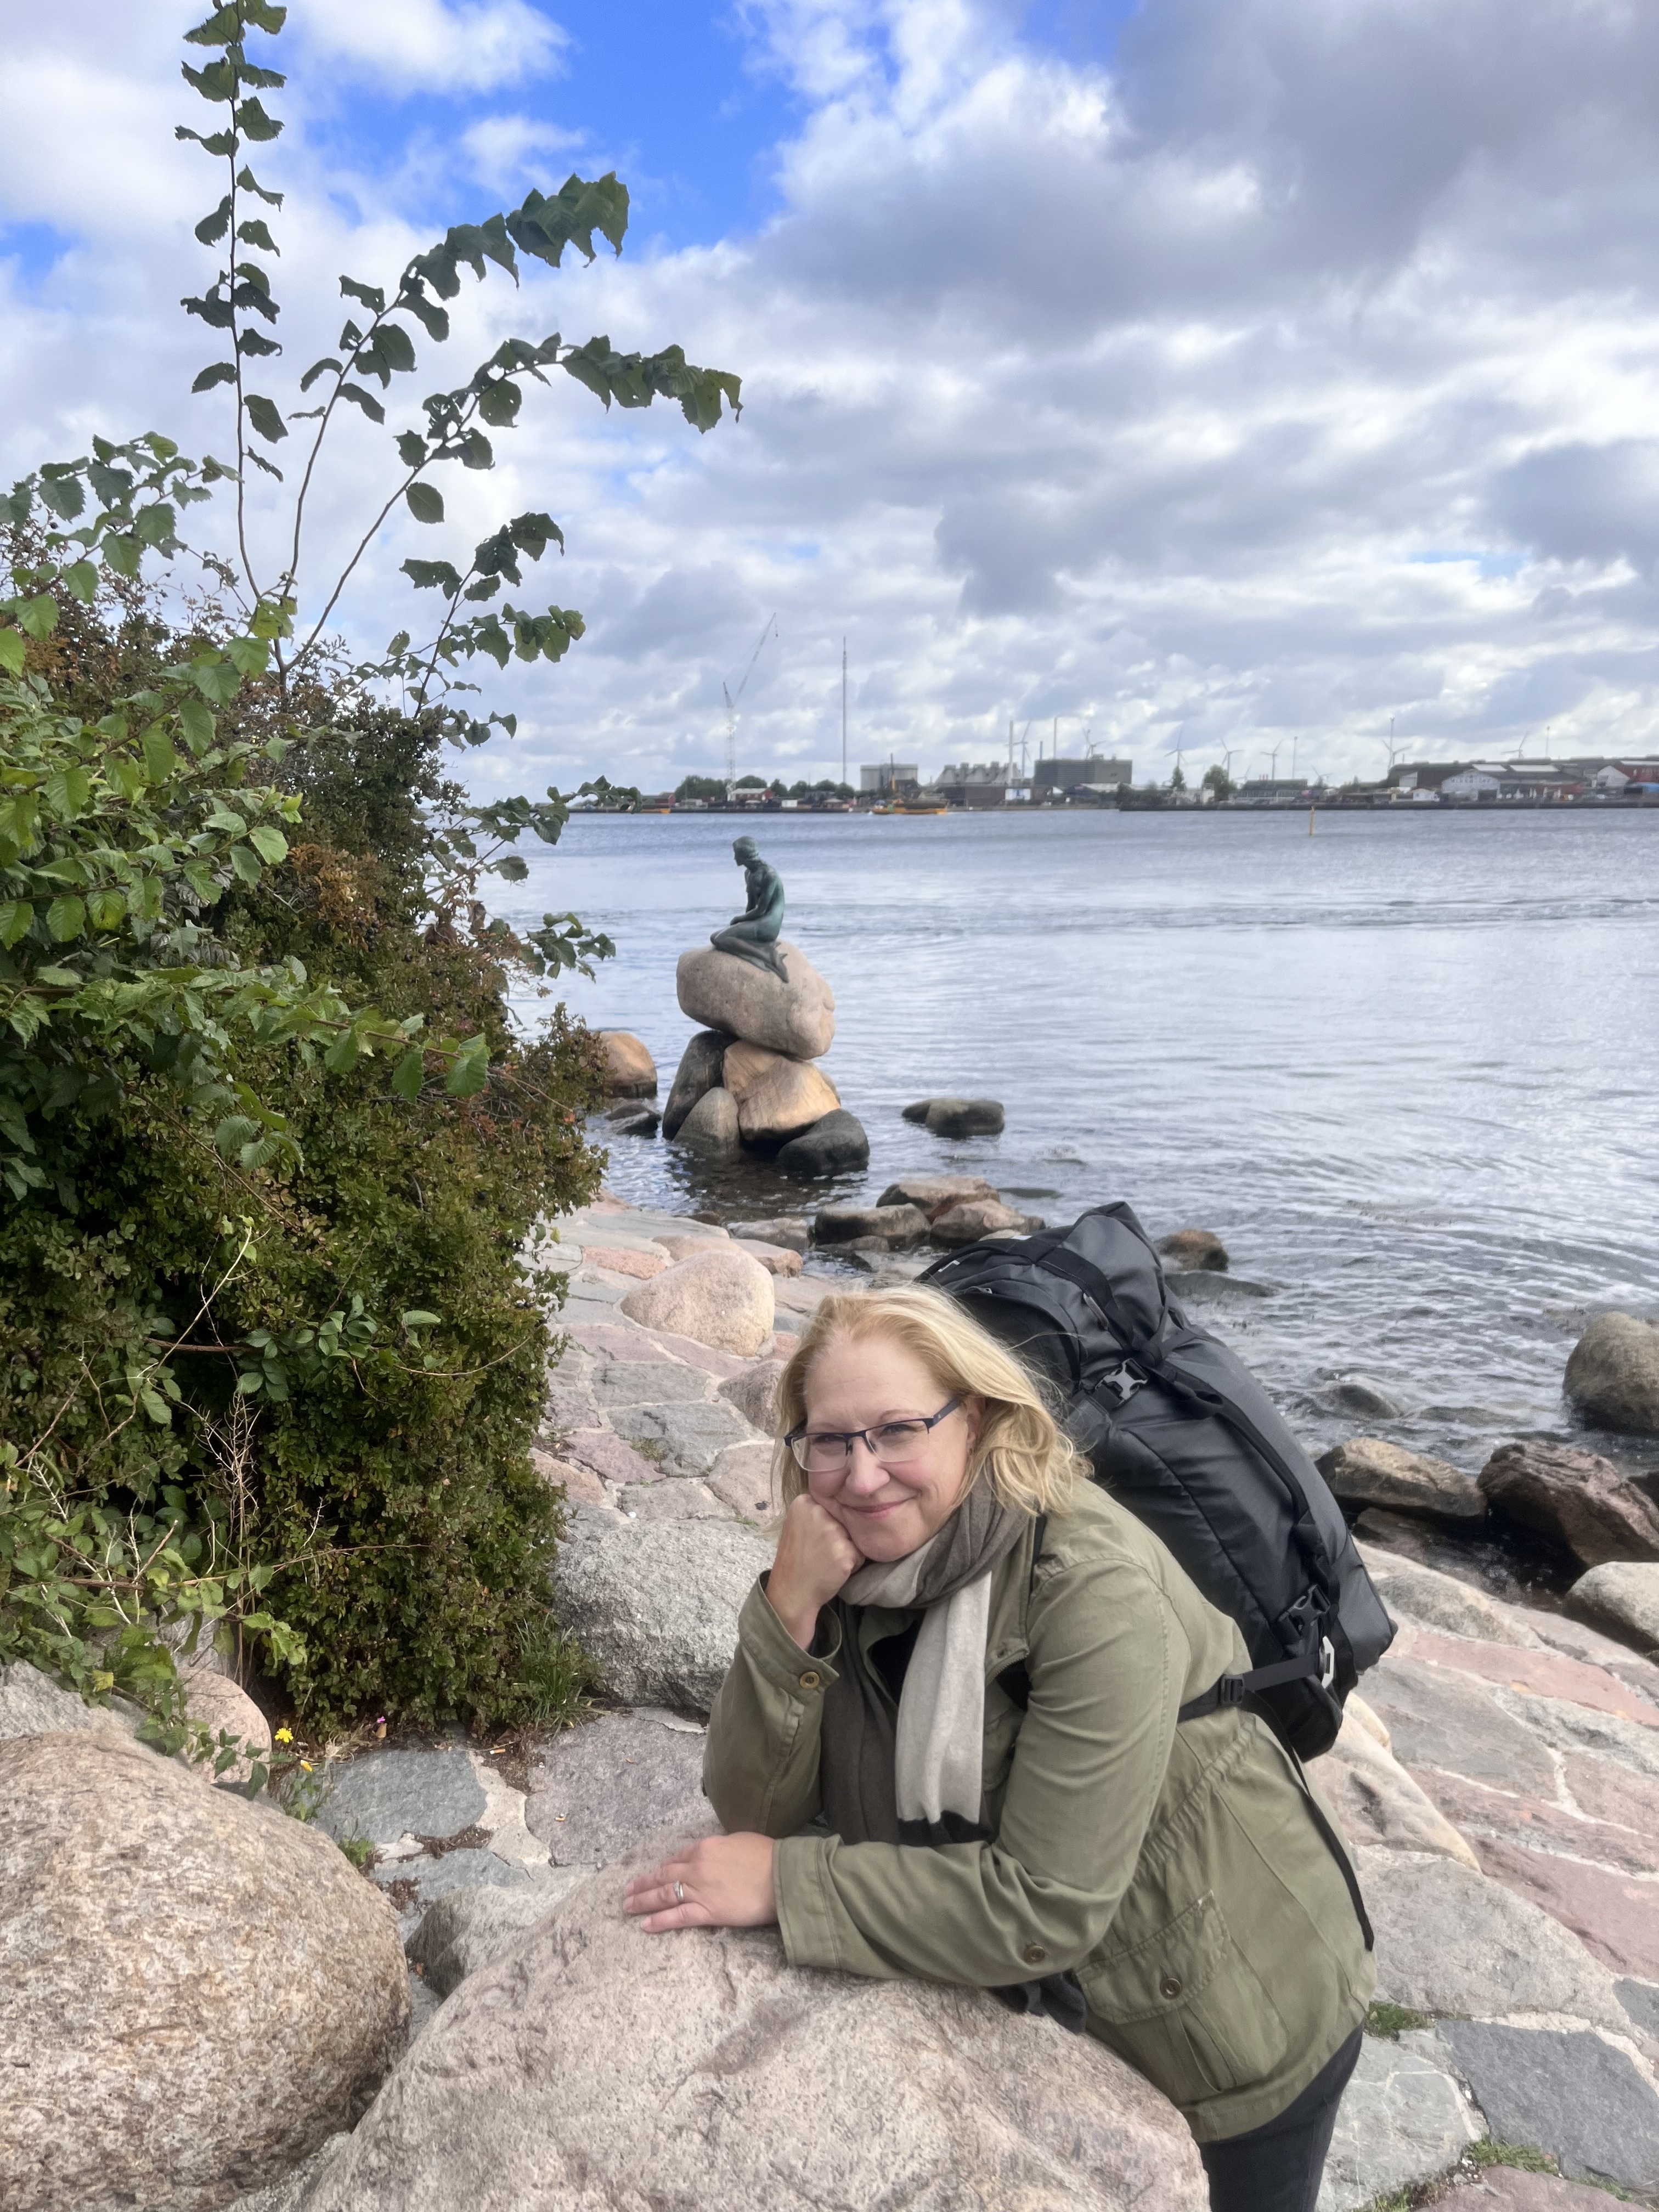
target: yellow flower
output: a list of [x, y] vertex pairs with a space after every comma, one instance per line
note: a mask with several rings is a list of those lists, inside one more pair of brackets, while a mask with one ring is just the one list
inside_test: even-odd
[[314, 1771], [312, 1762], [301, 1759], [301, 1764], [306, 1772], [309, 1773]]
[[276, 1730], [274, 1741], [283, 1744], [291, 1743], [293, 1740], [292, 1732], [284, 1726]]

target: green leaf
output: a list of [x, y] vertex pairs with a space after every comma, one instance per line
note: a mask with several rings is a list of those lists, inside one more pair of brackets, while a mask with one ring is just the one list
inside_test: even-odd
[[33, 908], [29, 902], [14, 900], [0, 902], [0, 945], [9, 950], [26, 935], [33, 921]]
[[257, 434], [269, 441], [275, 442], [289, 435], [287, 426], [276, 407], [270, 399], [259, 395], [249, 393], [244, 396], [244, 404], [251, 424]]
[[102, 541], [100, 550], [106, 564], [118, 576], [131, 580], [138, 574], [142, 559], [143, 548], [136, 537], [129, 535], [106, 535]]
[[222, 362], [204, 368], [194, 380], [191, 387], [192, 393], [203, 392], [223, 383], [234, 383], [237, 373], [235, 362]]
[[151, 1421], [158, 1425], [171, 1426], [172, 1413], [165, 1399], [153, 1389], [146, 1388], [138, 1393], [140, 1405]]
[[287, 860], [289, 848], [286, 839], [279, 830], [269, 824], [257, 824], [249, 832], [250, 842], [265, 862], [274, 866]]
[[234, 121], [241, 135], [257, 143], [274, 140], [284, 128], [283, 122], [268, 115], [256, 97], [242, 102], [234, 111]]
[[520, 882], [526, 879], [529, 872], [527, 863], [520, 855], [506, 854], [499, 858], [495, 865], [495, 872], [507, 882]]
[[478, 411], [481, 419], [494, 427], [511, 427], [516, 419], [522, 402], [522, 392], [510, 379], [488, 384], [479, 395]]
[[403, 1313], [399, 1316], [401, 1326], [407, 1329], [430, 1328], [442, 1325], [442, 1316], [421, 1310], [412, 1310]]
[[127, 914], [127, 902], [121, 891], [112, 890], [105, 890], [94, 894], [88, 902], [88, 909], [93, 926], [98, 931], [110, 933], [119, 928]]
[[384, 292], [380, 288], [368, 285], [343, 274], [339, 280], [339, 288], [342, 296], [356, 298], [368, 307], [374, 315], [379, 316], [386, 313], [386, 300]]
[[70, 942], [83, 934], [87, 918], [85, 904], [80, 897], [61, 897], [51, 902], [46, 914], [48, 933], [59, 943]]
[[255, 357], [268, 357], [281, 354], [282, 346], [251, 327], [245, 327], [237, 333], [236, 345], [239, 355]]
[[232, 204], [231, 196], [228, 194], [222, 198], [216, 209], [194, 226], [194, 234], [198, 240], [205, 245], [214, 244], [223, 238], [228, 229]]
[[73, 598], [83, 604], [90, 604], [96, 595], [98, 586], [97, 570], [92, 563], [81, 559], [63, 571], [60, 581]]
[[280, 256], [280, 250], [271, 237], [265, 222], [255, 217], [239, 225], [236, 234], [239, 241], [256, 249]]
[[[46, 803], [61, 819], [74, 820], [86, 811], [91, 798], [91, 781], [87, 770], [78, 766], [51, 774], [46, 780], [44, 792]], [[70, 873], [68, 879], [84, 881], [86, 878], [77, 873]]]
[[440, 587], [447, 598], [453, 598], [460, 592], [461, 580], [455, 568], [447, 562], [427, 562], [411, 559], [402, 563], [402, 572], [408, 575], [416, 588]]
[[410, 1049], [400, 1058], [392, 1074], [391, 1084], [392, 1090], [407, 1103], [413, 1103], [418, 1099], [424, 1080], [424, 1054], [419, 1047]]
[[203, 23], [183, 33], [186, 42], [205, 46], [227, 45], [239, 41], [242, 34], [237, 9], [233, 4], [220, 8]]
[[412, 343], [406, 331], [396, 323], [387, 322], [377, 331], [374, 343], [378, 357], [394, 373], [413, 372], [416, 365], [416, 358]]
[[222, 1156], [228, 1159], [233, 1157], [244, 1143], [257, 1139], [260, 1133], [258, 1124], [247, 1115], [238, 1114], [227, 1116], [219, 1122], [214, 1132], [214, 1146]]
[[302, 392], [307, 392], [319, 377], [331, 370], [337, 376], [343, 373], [343, 364], [337, 360], [329, 357], [324, 357], [313, 364], [301, 379], [300, 388]]
[[416, 519], [423, 524], [434, 525], [444, 520], [445, 508], [442, 495], [434, 487], [423, 482], [416, 482], [408, 486], [405, 495], [410, 510]]
[[23, 672], [26, 657], [26, 648], [21, 633], [15, 628], [0, 629], [0, 669], [12, 676], [20, 676]]
[[338, 387], [339, 394], [356, 405], [375, 423], [384, 423], [386, 417], [385, 408], [379, 400], [356, 384], [343, 381]]
[[446, 1091], [451, 1097], [462, 1097], [474, 1095], [484, 1087], [488, 1080], [489, 1063], [487, 1039], [482, 1035], [467, 1041], [461, 1048], [452, 1065], [446, 1081]]
[[416, 432], [405, 431], [399, 434], [396, 441], [397, 449], [400, 459], [407, 468], [418, 469], [425, 463], [428, 453], [427, 442]]
[[238, 173], [236, 180], [239, 188], [252, 193], [269, 204], [279, 207], [283, 204], [285, 196], [283, 192], [268, 191], [259, 185], [249, 167], [245, 166]]
[[241, 677], [228, 659], [191, 662], [187, 670], [188, 676], [205, 698], [217, 705], [226, 705], [234, 699], [240, 687]]
[[[216, 719], [210, 708], [199, 699], [186, 698], [179, 702], [179, 712], [180, 723], [191, 749], [199, 756], [211, 747], [216, 734]], [[176, 757], [168, 745], [166, 753], [166, 774], [171, 774], [176, 765]], [[149, 761], [149, 739], [146, 736], [146, 763]], [[156, 776], [152, 779], [159, 781], [162, 778]]]
[[47, 965], [35, 970], [34, 981], [48, 988], [79, 989], [83, 979], [74, 970], [57, 965]]
[[28, 600], [14, 604], [16, 621], [21, 629], [38, 640], [43, 640], [55, 630], [58, 622], [58, 610], [56, 603], [50, 594], [43, 594]]
[[136, 534], [143, 544], [164, 551], [171, 551], [176, 544], [176, 510], [166, 501], [158, 501], [139, 510], [134, 522]]
[[359, 1042], [355, 1031], [348, 1030], [336, 1040], [325, 1054], [325, 1066], [333, 1074], [345, 1074], [350, 1072], [360, 1054]]
[[263, 877], [263, 870], [256, 854], [247, 844], [238, 844], [230, 848], [229, 861], [234, 873], [251, 887], [257, 887]]
[[76, 475], [67, 471], [63, 464], [43, 468], [40, 473], [40, 492], [43, 502], [51, 512], [65, 520], [74, 520], [82, 512], [85, 503], [84, 488]]

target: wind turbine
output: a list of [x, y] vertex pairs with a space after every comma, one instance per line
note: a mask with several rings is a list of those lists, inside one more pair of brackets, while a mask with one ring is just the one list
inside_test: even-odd
[[723, 680], [722, 688], [726, 715], [726, 777], [728, 798], [736, 781], [735, 743], [738, 707], [762, 649], [776, 625], [775, 612], [764, 626], [734, 695]]

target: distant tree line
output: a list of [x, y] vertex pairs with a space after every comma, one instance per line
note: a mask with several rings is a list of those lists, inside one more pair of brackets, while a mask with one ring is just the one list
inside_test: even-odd
[[[786, 787], [781, 781], [772, 782], [752, 773], [736, 779], [734, 788], [744, 790], [773, 790], [778, 796], [798, 799], [832, 797], [851, 799], [855, 794], [851, 786], [824, 778], [811, 785], [801, 780]], [[723, 799], [726, 794], [726, 782], [721, 778], [687, 775], [674, 791], [677, 801]]]

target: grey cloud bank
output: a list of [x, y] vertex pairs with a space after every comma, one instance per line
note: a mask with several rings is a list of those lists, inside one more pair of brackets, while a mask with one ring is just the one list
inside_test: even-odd
[[[483, 504], [453, 499], [458, 538], [520, 504], [550, 507], [571, 548], [537, 573], [539, 595], [583, 609], [590, 634], [562, 665], [511, 683], [524, 734], [468, 766], [498, 788], [599, 770], [653, 787], [721, 758], [720, 693], [775, 608], [781, 635], [757, 665], [738, 738], [744, 766], [838, 769], [840, 637], [851, 639], [854, 758], [986, 757], [1008, 725], [1075, 714], [1145, 773], [1176, 746], [1248, 767], [1294, 737], [1304, 769], [1376, 773], [1388, 722], [1429, 751], [1499, 750], [1547, 726], [1556, 750], [1650, 746], [1655, 720], [1656, 302], [1650, 243], [1659, 204], [1659, 16], [1604, 0], [1148, 0], [1106, 68], [1085, 69], [1017, 45], [1005, 9], [934, 0], [833, 9], [799, 0], [751, 10], [760, 58], [790, 78], [805, 119], [777, 155], [782, 212], [762, 234], [480, 293], [467, 312], [477, 331], [605, 329], [623, 346], [668, 340], [745, 376], [744, 420], [703, 440], [665, 414], [605, 419], [574, 388], [532, 408]], [[13, 467], [153, 422], [194, 449], [214, 441], [213, 403], [183, 398], [196, 354], [173, 301], [196, 276], [190, 233], [203, 179], [173, 157], [173, 26], [88, 11], [35, 33], [23, 56], [34, 119], [0, 177], [12, 218], [54, 222], [79, 242], [38, 289], [12, 274], [0, 349]], [[337, 269], [379, 276], [424, 238], [404, 213], [409, 181], [332, 176], [306, 148], [301, 65], [283, 159], [319, 231], [285, 267], [295, 363], [325, 349]], [[143, 234], [34, 159], [81, 94], [119, 114]], [[396, 571], [414, 531], [370, 569], [347, 615], [355, 636], [374, 647], [408, 612]], [[339, 526], [379, 478], [368, 441], [349, 459], [330, 506]], [[483, 204], [458, 141], [443, 201], [459, 217]], [[441, 53], [450, 9], [421, 9], [421, 53]], [[503, 68], [502, 114], [534, 105]], [[118, 374], [98, 353], [112, 331], [125, 349]]]

